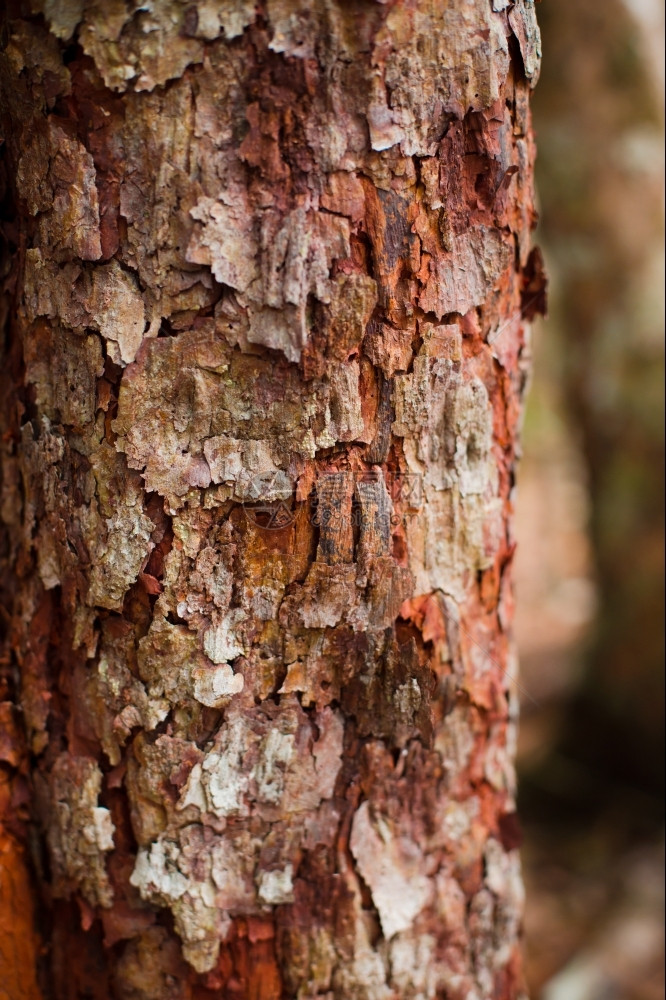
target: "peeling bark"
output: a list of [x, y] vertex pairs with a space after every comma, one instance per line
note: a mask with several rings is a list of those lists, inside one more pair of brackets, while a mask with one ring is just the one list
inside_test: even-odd
[[529, 92], [538, 74], [539, 39], [531, 1], [304, 2], [293, 0], [137, 4], [36, 1], [10, 6], [2, 66], [5, 198], [4, 311], [7, 331], [2, 379], [3, 561], [15, 584], [7, 593], [6, 702], [20, 705], [23, 721], [4, 756], [10, 783], [25, 790], [16, 820], [18, 844], [33, 823], [45, 848], [34, 879], [50, 909], [43, 987], [53, 997], [194, 998], [513, 998], [522, 995], [518, 949], [522, 898], [514, 819], [515, 659], [511, 644], [511, 510], [529, 319], [542, 292], [528, 234], [534, 222]]

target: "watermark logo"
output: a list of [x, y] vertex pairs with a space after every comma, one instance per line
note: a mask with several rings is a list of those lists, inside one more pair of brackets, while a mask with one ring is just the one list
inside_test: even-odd
[[[325, 528], [337, 523], [340, 527], [348, 523], [355, 527], [366, 527], [384, 520], [394, 526], [404, 519], [416, 516], [420, 510], [423, 502], [423, 486], [421, 475], [405, 473], [381, 473], [375, 470], [359, 471], [324, 471], [319, 475], [306, 502], [310, 524]], [[250, 523], [263, 530], [282, 530], [294, 523], [299, 506], [295, 500], [296, 485], [289, 475], [281, 470], [272, 470], [247, 477], [243, 485], [242, 494], [245, 513]]]
[[243, 506], [247, 518], [254, 526], [266, 530], [281, 530], [291, 525], [295, 519], [293, 499], [295, 491], [295, 484], [289, 475], [280, 469], [253, 475], [247, 480], [243, 493]]
[[400, 504], [408, 510], [414, 512], [420, 510], [423, 502], [423, 483], [421, 475], [409, 473], [391, 473], [386, 476], [387, 488], [394, 504]]

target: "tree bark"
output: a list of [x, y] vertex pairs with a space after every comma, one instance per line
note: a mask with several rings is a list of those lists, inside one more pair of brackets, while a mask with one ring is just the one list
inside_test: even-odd
[[[3, 831], [25, 897], [32, 877], [41, 920], [28, 940], [42, 985], [21, 986], [17, 997], [276, 1000], [280, 998], [513, 998], [522, 994], [518, 946], [522, 902], [512, 757], [517, 709], [511, 631], [512, 492], [527, 355], [527, 324], [543, 300], [543, 277], [529, 235], [534, 221], [529, 93], [538, 73], [539, 39], [531, 0], [408, 0], [388, 3], [285, 0], [133, 4], [38, 1], [12, 5], [4, 28], [5, 342], [1, 400], [6, 631]], [[17, 927], [2, 927], [2, 961], [11, 970]]]

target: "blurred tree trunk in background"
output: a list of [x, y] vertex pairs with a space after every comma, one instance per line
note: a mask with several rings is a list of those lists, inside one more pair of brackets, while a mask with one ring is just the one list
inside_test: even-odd
[[[597, 622], [587, 653], [582, 689], [565, 712], [566, 724], [558, 750], [589, 769], [577, 771], [579, 804], [606, 807], [623, 788], [655, 792], [663, 782], [663, 259], [663, 111], [657, 89], [663, 67], [653, 63], [650, 39], [642, 36], [635, 14], [657, 6], [649, 3], [625, 5], [617, 0], [599, 5], [595, 0], [562, 0], [540, 7], [549, 62], [535, 101], [539, 140], [538, 183], [543, 235], [553, 275], [550, 332], [560, 343], [548, 355], [559, 360], [565, 410], [580, 441], [589, 479], [592, 541], [599, 598]], [[619, 806], [628, 824], [637, 828], [660, 822], [661, 807], [638, 797], [633, 807]]]
[[[252, 2], [10, 4], [3, 30], [5, 337], [1, 386], [4, 588], [2, 874], [17, 920], [0, 925], [0, 965], [13, 1000], [40, 995], [30, 973], [40, 953], [46, 996], [134, 1000], [308, 997], [375, 1000], [513, 998], [521, 994], [518, 945], [522, 903], [513, 773], [515, 706], [511, 641], [511, 499], [526, 361], [525, 324], [543, 302], [543, 278], [529, 236], [533, 223], [529, 93], [538, 73], [539, 43], [532, 2], [341, 3]], [[41, 920], [32, 934], [32, 877]], [[31, 830], [32, 870], [23, 851]]]

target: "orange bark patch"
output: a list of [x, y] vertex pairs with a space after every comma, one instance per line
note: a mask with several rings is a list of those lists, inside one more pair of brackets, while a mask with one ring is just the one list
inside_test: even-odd
[[0, 898], [2, 902], [0, 909], [0, 980], [3, 995], [14, 1000], [41, 1000], [42, 994], [37, 983], [36, 974], [37, 962], [40, 950], [40, 942], [35, 932], [32, 887], [24, 849], [12, 835], [0, 827]]

